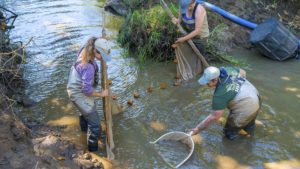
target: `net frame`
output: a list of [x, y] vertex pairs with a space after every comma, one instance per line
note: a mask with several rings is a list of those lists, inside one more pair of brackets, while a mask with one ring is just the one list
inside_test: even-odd
[[152, 142], [149, 143], [153, 144], [157, 144], [159, 141], [168, 140], [179, 141], [185, 144], [187, 144], [190, 149], [190, 151], [187, 157], [185, 158], [179, 163], [175, 166], [174, 166], [168, 162], [163, 158], [163, 159], [167, 164], [173, 168], [178, 168], [186, 162], [192, 155], [193, 154], [195, 145], [194, 146], [194, 141], [193, 141], [191, 133], [187, 133], [179, 131], [173, 131], [171, 132], [165, 133], [165, 134], [159, 137], [159, 138]]

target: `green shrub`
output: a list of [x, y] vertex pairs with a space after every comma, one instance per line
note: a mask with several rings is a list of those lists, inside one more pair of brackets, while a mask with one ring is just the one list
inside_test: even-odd
[[[141, 9], [139, 10], [135, 10], [128, 15], [126, 19], [124, 24], [121, 29], [118, 36], [118, 42], [137, 56], [138, 60], [143, 62], [147, 59], [152, 59], [160, 61], [167, 60], [174, 56], [174, 51], [171, 47], [175, 40], [179, 35], [177, 28], [171, 21], [171, 19], [161, 6], [157, 5], [150, 9], [146, 10]], [[171, 10], [175, 11], [177, 10], [173, 5]]]

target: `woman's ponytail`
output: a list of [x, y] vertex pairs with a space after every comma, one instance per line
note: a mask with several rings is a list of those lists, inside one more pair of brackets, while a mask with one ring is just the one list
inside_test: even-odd
[[85, 45], [84, 50], [83, 48], [82, 61], [83, 64], [87, 64], [90, 60], [94, 60], [95, 57], [94, 52], [94, 44], [97, 38], [95, 37], [91, 37], [87, 42]]
[[191, 1], [188, 8], [189, 13], [192, 13], [193, 9], [193, 5], [195, 2], [195, 0], [191, 0]]

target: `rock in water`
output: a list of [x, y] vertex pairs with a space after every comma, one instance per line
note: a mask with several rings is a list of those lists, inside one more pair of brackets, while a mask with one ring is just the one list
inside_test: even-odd
[[127, 103], [130, 107], [131, 106], [133, 105], [133, 101], [132, 100], [128, 100]]
[[138, 92], [134, 92], [133, 94], [134, 98], [139, 98], [140, 96], [140, 94]]
[[166, 89], [167, 87], [167, 83], [164, 82], [160, 84], [160, 89]]

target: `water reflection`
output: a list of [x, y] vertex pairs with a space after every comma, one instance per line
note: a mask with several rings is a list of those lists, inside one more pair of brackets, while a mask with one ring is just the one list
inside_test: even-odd
[[55, 120], [51, 120], [46, 123], [49, 125], [58, 126], [62, 126], [73, 127], [78, 125], [78, 118], [74, 116], [64, 116], [60, 118]]
[[264, 165], [265, 169], [295, 169], [300, 168], [300, 161], [295, 159], [291, 159], [293, 160], [285, 160], [276, 162], [266, 163]]
[[162, 132], [166, 130], [166, 125], [158, 121], [154, 121], [150, 123], [151, 128], [152, 128], [157, 131]]
[[218, 155], [216, 158], [216, 160], [218, 164], [217, 168], [220, 169], [251, 169], [251, 167], [250, 166], [246, 166], [241, 164], [232, 158], [228, 156], [224, 156]]

